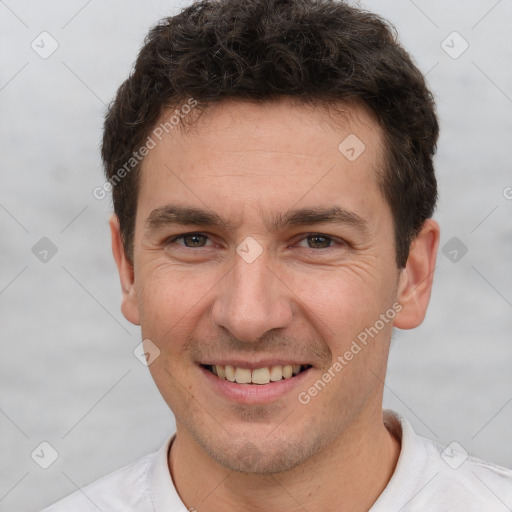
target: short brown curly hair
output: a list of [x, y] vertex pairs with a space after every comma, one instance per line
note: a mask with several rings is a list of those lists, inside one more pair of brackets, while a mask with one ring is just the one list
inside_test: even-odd
[[407, 53], [398, 43], [394, 27], [377, 15], [336, 0], [202, 0], [194, 3], [176, 16], [165, 18], [150, 30], [130, 76], [120, 87], [106, 114], [102, 147], [102, 155], [106, 176], [112, 186], [114, 210], [118, 217], [126, 255], [131, 261], [133, 254], [133, 239], [138, 193], [138, 161], [131, 172], [122, 173], [122, 179], [114, 179], [146, 139], [165, 109], [192, 98], [203, 106], [226, 99], [261, 101], [290, 97], [306, 103], [360, 102], [374, 113], [385, 135], [385, 163], [378, 183], [393, 213], [397, 266], [405, 267], [411, 242], [419, 232], [425, 220], [432, 216], [437, 199], [437, 186], [433, 164], [439, 129], [433, 96], [427, 87], [423, 76]]

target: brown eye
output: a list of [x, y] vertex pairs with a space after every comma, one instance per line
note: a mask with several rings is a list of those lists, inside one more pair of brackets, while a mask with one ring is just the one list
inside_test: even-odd
[[190, 233], [186, 234], [183, 234], [172, 238], [169, 242], [173, 243], [179, 240], [183, 240], [184, 244], [178, 244], [190, 248], [198, 248], [205, 247], [207, 242], [208, 238], [207, 236], [200, 233]]
[[311, 248], [327, 248], [331, 245], [332, 239], [328, 237], [321, 235], [311, 235], [307, 237], [307, 239]]
[[[300, 246], [312, 249], [325, 249], [329, 248], [333, 246], [333, 238], [322, 234], [317, 233], [313, 233], [305, 237], [301, 240], [299, 244]], [[304, 241], [308, 245], [302, 245]]]

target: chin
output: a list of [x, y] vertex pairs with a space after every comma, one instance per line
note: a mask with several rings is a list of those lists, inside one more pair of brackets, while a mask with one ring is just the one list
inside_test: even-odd
[[275, 438], [271, 440], [264, 436], [259, 439], [253, 436], [252, 440], [237, 439], [235, 442], [233, 438], [221, 443], [210, 439], [207, 443], [200, 439], [200, 444], [209, 456], [219, 464], [229, 470], [234, 472], [267, 475], [286, 472], [302, 464], [324, 447], [320, 437], [313, 438], [300, 442]]

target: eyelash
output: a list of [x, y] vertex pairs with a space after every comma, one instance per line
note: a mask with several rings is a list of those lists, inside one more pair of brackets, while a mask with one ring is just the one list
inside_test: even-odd
[[[316, 232], [311, 232], [313, 233], [308, 233], [302, 237], [299, 241], [305, 240], [311, 237], [317, 237], [327, 239], [332, 243], [347, 247], [349, 244], [345, 241], [335, 237]], [[211, 240], [209, 236], [201, 232], [190, 232], [188, 233], [182, 233], [182, 234], [173, 236], [164, 241], [164, 245], [169, 245], [176, 242], [178, 240], [182, 240], [187, 237], [196, 235], [205, 237], [209, 240]], [[311, 249], [317, 251], [322, 250], [331, 249], [335, 247], [335, 245], [331, 245], [328, 247], [320, 248], [316, 248], [306, 247], [304, 248]], [[189, 247], [182, 245], [183, 249], [205, 249], [208, 247]]]

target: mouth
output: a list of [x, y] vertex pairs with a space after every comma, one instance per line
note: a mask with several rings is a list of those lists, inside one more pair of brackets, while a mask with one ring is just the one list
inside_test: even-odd
[[253, 369], [227, 365], [207, 365], [201, 364], [200, 366], [215, 376], [219, 379], [242, 385], [263, 385], [284, 380], [291, 379], [311, 368], [313, 365], [305, 364], [299, 364], [277, 365]]

